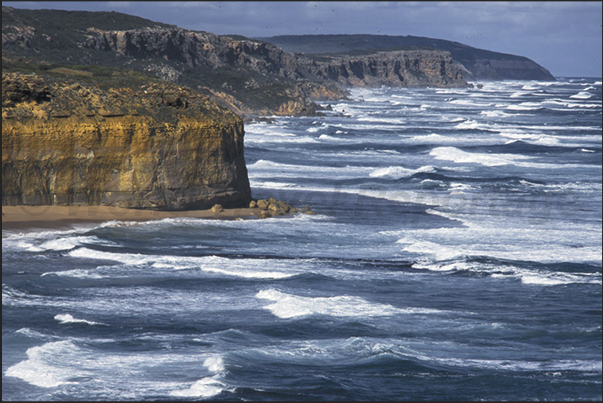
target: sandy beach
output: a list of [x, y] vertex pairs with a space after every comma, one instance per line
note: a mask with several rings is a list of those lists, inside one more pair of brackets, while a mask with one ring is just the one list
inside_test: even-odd
[[50, 229], [67, 228], [79, 223], [98, 223], [110, 221], [144, 221], [178, 217], [217, 219], [229, 219], [233, 220], [239, 218], [245, 219], [256, 218], [254, 214], [260, 210], [259, 208], [246, 208], [226, 209], [222, 212], [217, 213], [210, 210], [168, 211], [158, 211], [122, 208], [106, 206], [2, 206], [2, 230], [26, 230], [36, 228]]

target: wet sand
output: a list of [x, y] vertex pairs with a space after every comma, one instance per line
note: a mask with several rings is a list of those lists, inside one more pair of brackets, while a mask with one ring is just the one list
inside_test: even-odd
[[81, 223], [98, 223], [112, 221], [144, 221], [180, 217], [215, 219], [256, 219], [254, 213], [258, 212], [260, 208], [246, 208], [226, 209], [222, 212], [217, 213], [210, 210], [168, 211], [159, 211], [121, 208], [106, 206], [2, 206], [2, 230], [25, 230], [37, 228], [50, 229], [68, 228]]

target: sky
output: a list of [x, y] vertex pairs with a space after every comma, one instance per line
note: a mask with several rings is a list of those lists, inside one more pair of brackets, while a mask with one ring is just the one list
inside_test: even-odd
[[388, 2], [368, 1], [281, 1], [228, 1], [224, 2], [200, 1], [2, 1], [2, 5], [18, 8], [99, 11], [116, 11], [178, 26], [186, 29], [210, 32], [216, 34], [238, 34], [251, 38], [281, 35], [324, 34], [364, 34], [421, 36], [455, 41], [477, 48], [527, 57], [549, 70], [555, 77], [602, 77], [602, 1], [535, 1], [531, 2], [515, 1], [506, 2], [490, 1], [456, 1], [448, 2], [426, 1], [411, 2], [401, 1]]

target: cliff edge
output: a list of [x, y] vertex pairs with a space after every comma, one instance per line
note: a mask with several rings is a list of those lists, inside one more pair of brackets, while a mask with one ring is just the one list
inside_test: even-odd
[[335, 81], [346, 86], [357, 87], [378, 87], [382, 86], [403, 87], [467, 87], [468, 83], [464, 80], [461, 68], [453, 62], [450, 53], [437, 50], [407, 50], [401, 51], [376, 52], [368, 55], [351, 56], [347, 55], [335, 55], [315, 57], [311, 69], [318, 78]]
[[[165, 210], [207, 209], [217, 202], [229, 208], [249, 205], [251, 195], [243, 151], [244, 124], [240, 117], [191, 89], [157, 81], [128, 86], [123, 83], [102, 89], [99, 85], [20, 74], [2, 72], [2, 205], [108, 205], [121, 207]], [[63, 73], [86, 76], [88, 72], [65, 69]]]
[[257, 39], [272, 43], [288, 52], [304, 53], [308, 55], [329, 54], [347, 54], [361, 52], [371, 52], [392, 51], [398, 49], [429, 49], [449, 52], [454, 62], [459, 64], [463, 70], [465, 80], [532, 80], [555, 81], [554, 76], [546, 69], [526, 57], [476, 48], [454, 41], [424, 37], [357, 34], [350, 35], [286, 35], [261, 38]]

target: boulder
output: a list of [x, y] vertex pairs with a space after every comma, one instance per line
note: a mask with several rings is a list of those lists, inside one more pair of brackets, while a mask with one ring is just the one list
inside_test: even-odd
[[272, 217], [272, 215], [269, 211], [265, 210], [261, 210], [255, 213], [256, 217], [261, 219], [266, 218]]
[[217, 213], [224, 212], [224, 210], [223, 206], [219, 204], [215, 204], [211, 209], [212, 212]]

